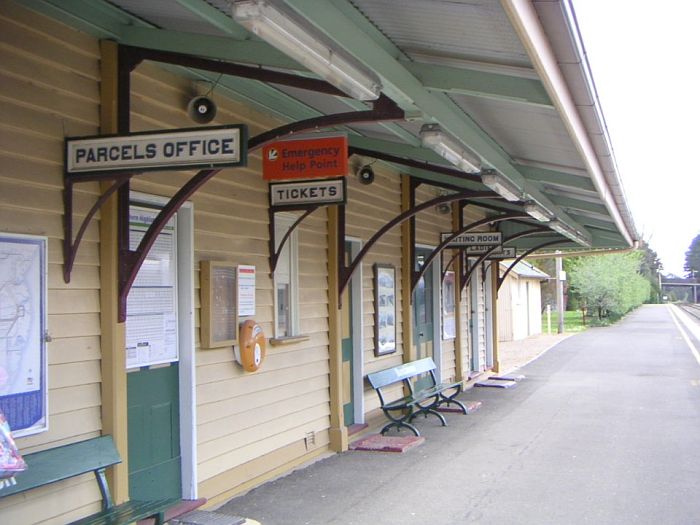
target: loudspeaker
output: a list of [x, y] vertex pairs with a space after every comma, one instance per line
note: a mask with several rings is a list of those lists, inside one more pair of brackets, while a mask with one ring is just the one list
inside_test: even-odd
[[367, 185], [371, 184], [374, 180], [375, 176], [372, 168], [368, 165], [361, 168], [358, 172], [358, 178], [361, 183]]
[[187, 109], [188, 114], [192, 120], [200, 124], [210, 123], [215, 118], [217, 110], [217, 107], [213, 100], [206, 96], [197, 96], [192, 98], [188, 104]]

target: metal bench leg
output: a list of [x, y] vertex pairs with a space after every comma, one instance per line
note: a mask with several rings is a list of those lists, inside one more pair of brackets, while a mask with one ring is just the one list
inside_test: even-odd
[[[441, 400], [440, 405], [451, 406], [449, 405], [454, 404], [458, 406], [462, 412], [465, 416], [468, 412], [468, 411], [465, 405], [460, 401], [454, 398], [454, 396], [445, 396], [441, 394]], [[455, 396], [458, 394], [454, 394]]]
[[427, 407], [419, 410], [415, 412], [409, 417], [409, 421], [411, 421], [420, 414], [423, 414], [427, 419], [427, 415], [430, 414], [434, 415], [439, 418], [443, 426], [447, 426], [447, 422], [443, 415], [438, 412], [431, 407]]
[[380, 433], [383, 435], [391, 428], [396, 427], [399, 432], [402, 427], [408, 428], [416, 437], [420, 437], [420, 433], [417, 428], [413, 425], [409, 423], [402, 421], [393, 421], [383, 427]]
[[[399, 430], [403, 427], [407, 428], [413, 432], [417, 437], [421, 435], [420, 434], [416, 427], [410, 424], [411, 418], [414, 412], [411, 409], [411, 413], [407, 414], [404, 414], [400, 417], [396, 417], [391, 414], [390, 410], [382, 409], [386, 417], [392, 421], [383, 427], [380, 434], [384, 435], [386, 431], [395, 426]], [[399, 409], [403, 411], [405, 409]]]

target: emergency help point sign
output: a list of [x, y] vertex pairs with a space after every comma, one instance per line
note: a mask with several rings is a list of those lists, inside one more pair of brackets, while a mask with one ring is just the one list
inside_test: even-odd
[[319, 134], [305, 137], [279, 141], [269, 144], [263, 148], [263, 179], [268, 180], [279, 180], [325, 178], [345, 176], [348, 169], [347, 136], [343, 134], [325, 135]]
[[66, 173], [86, 173], [112, 171], [140, 171], [159, 170], [171, 168], [195, 168], [235, 166], [245, 165], [247, 158], [247, 127], [243, 125], [182, 129], [170, 131], [137, 133], [125, 135], [66, 138], [65, 163]]

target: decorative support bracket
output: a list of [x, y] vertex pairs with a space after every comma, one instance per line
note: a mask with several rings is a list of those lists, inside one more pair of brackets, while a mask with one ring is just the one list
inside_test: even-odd
[[[478, 258], [473, 265], [469, 266], [466, 272], [460, 278], [460, 290], [463, 290], [470, 280], [473, 272], [478, 265], [484, 262], [493, 251], [499, 247], [497, 246], [493, 246]], [[539, 227], [521, 232], [510, 237], [504, 240], [503, 244], [520, 238], [550, 232], [552, 231], [546, 227]], [[559, 242], [563, 242], [560, 239]]]
[[422, 211], [443, 203], [448, 203], [467, 198], [482, 198], [486, 196], [493, 196], [491, 192], [466, 192], [440, 196], [422, 203], [400, 214], [386, 224], [381, 228], [365, 243], [360, 251], [349, 266], [341, 265], [339, 289], [339, 293], [341, 296], [344, 290], [353, 274], [367, 253], [381, 237], [394, 227], [413, 217], [418, 213]]
[[483, 219], [470, 224], [453, 233], [438, 245], [428, 257], [420, 271], [414, 273], [411, 285], [411, 291], [413, 292], [429, 266], [436, 257], [446, 248], [449, 243], [460, 235], [468, 232], [472, 229], [487, 224], [500, 222], [513, 219], [529, 218], [529, 215], [518, 212], [514, 212]]
[[509, 266], [502, 276], [498, 276], [497, 287], [499, 291], [507, 276], [514, 268], [519, 262], [535, 251], [551, 245], [560, 244], [568, 241], [562, 241], [560, 238], [559, 240], [551, 241], [541, 244], [535, 247], [528, 250], [516, 258], [513, 263]]

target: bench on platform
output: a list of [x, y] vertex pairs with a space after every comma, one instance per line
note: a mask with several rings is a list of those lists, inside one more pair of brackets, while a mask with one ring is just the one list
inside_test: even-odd
[[88, 525], [107, 524], [114, 525], [131, 523], [142, 519], [153, 518], [158, 525], [165, 523], [165, 511], [181, 502], [176, 498], [147, 501], [133, 500], [117, 505], [113, 504], [105, 474], [105, 468], [122, 462], [111, 436], [107, 435], [22, 456], [27, 464], [27, 470], [16, 475], [16, 484], [0, 490], [0, 498], [23, 492], [87, 473], [93, 472], [102, 495], [102, 511], [73, 522], [73, 525]]
[[[400, 428], [405, 427], [411, 430], [416, 436], [420, 436], [418, 429], [411, 423], [414, 418], [421, 414], [425, 416], [432, 414], [439, 418], [443, 426], [447, 425], [445, 418], [437, 410], [440, 406], [454, 404], [458, 406], [463, 414], [467, 414], [467, 409], [464, 404], [455, 398], [462, 390], [462, 382], [444, 383], [438, 383], [435, 372], [436, 366], [432, 358], [428, 357], [369, 374], [367, 376], [368, 381], [378, 394], [383, 412], [391, 422], [382, 428], [381, 433], [383, 434], [392, 427]], [[387, 402], [382, 390], [397, 383], [403, 383], [408, 394], [398, 399]], [[416, 389], [413, 381], [420, 376], [424, 376], [429, 379], [431, 384], [424, 388]]]

